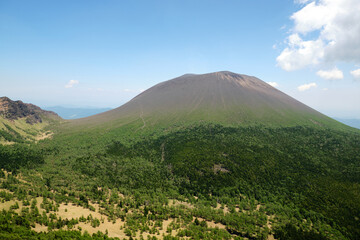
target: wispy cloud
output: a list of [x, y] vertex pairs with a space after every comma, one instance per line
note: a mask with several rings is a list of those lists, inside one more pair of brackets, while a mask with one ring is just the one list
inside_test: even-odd
[[267, 84], [271, 85], [273, 87], [278, 87], [278, 83], [276, 82], [267, 82]]
[[310, 84], [306, 84], [298, 86], [297, 89], [302, 92], [303, 91], [310, 90], [308, 89], [317, 87], [317, 84], [315, 83], [308, 83]]
[[342, 79], [344, 78], [343, 73], [343, 72], [335, 67], [335, 68], [332, 69], [327, 71], [323, 70], [318, 71], [317, 74], [319, 76], [324, 79], [329, 80], [337, 80]]
[[65, 88], [71, 88], [75, 85], [79, 84], [79, 81], [77, 80], [70, 80], [65, 86]]

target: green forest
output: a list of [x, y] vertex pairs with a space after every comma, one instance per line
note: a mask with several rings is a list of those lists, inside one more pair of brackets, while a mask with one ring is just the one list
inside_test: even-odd
[[[7, 146], [0, 146], [1, 180], [0, 198], [2, 203], [10, 206], [0, 212], [0, 238], [5, 239], [191, 239], [360, 239], [360, 136], [359, 132], [305, 127], [270, 128], [262, 125], [245, 127], [210, 124], [196, 124], [185, 127], [175, 127], [171, 130], [159, 128], [151, 132], [135, 133], [132, 126], [103, 134], [95, 131], [81, 131], [75, 134], [65, 132], [35, 144], [19, 143]], [[72, 208], [81, 209], [90, 214], [76, 217], [64, 217]], [[109, 230], [94, 232], [104, 226], [116, 226], [122, 237], [114, 237]], [[84, 225], [93, 230], [84, 230]]]

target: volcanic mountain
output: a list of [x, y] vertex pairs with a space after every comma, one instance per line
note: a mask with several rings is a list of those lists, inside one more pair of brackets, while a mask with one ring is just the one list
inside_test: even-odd
[[[91, 207], [96, 202], [100, 207], [92, 214], [111, 219], [108, 226], [96, 218], [86, 222], [89, 226], [96, 222], [101, 224], [99, 228], [81, 226], [82, 229], [110, 229], [104, 233], [110, 236], [125, 236], [136, 239], [142, 239], [142, 233], [159, 238], [170, 239], [162, 234], [175, 233], [176, 238], [213, 239], [360, 239], [360, 131], [343, 125], [299, 102], [255, 77], [226, 72], [218, 72], [200, 75], [188, 74], [156, 85], [140, 94], [119, 108], [86, 118], [66, 121], [62, 124], [47, 125], [44, 129], [45, 119], [41, 113], [42, 123], [28, 124], [20, 102], [14, 105], [14, 114], [8, 115], [2, 133], [9, 146], [0, 146], [0, 167], [9, 172], [20, 171], [19, 176], [28, 176], [22, 181], [0, 174], [1, 186], [11, 192], [12, 198], [25, 199], [33, 204], [36, 197], [41, 196], [44, 210], [53, 204], [53, 197], [60, 206], [72, 205], [85, 208], [69, 208], [69, 215]], [[64, 211], [55, 211], [51, 208], [50, 213], [57, 217], [50, 219], [32, 211], [21, 211], [21, 216], [10, 217], [16, 211], [1, 211], [0, 236], [13, 236], [16, 229], [30, 231], [29, 225], [34, 226], [39, 218], [52, 230], [47, 233], [25, 232], [20, 239], [38, 235], [46, 239], [57, 234], [67, 239], [79, 234], [74, 231], [66, 232], [69, 228], [79, 229], [78, 220], [65, 221]], [[53, 137], [33, 145], [31, 140], [38, 141], [35, 135], [49, 136], [46, 131], [54, 131]], [[159, 227], [169, 220], [174, 222], [167, 224], [166, 232], [157, 235]], [[11, 107], [3, 106], [8, 114]], [[10, 125], [13, 121], [19, 125]]]
[[[173, 191], [186, 196], [206, 196], [212, 199], [215, 208], [220, 197], [227, 196], [231, 199], [247, 199], [252, 198], [280, 206], [288, 206], [287, 209], [294, 209], [296, 213], [281, 217], [288, 210], [277, 210], [269, 205], [269, 216], [274, 214], [277, 219], [286, 219], [280, 223], [282, 235], [278, 234], [276, 239], [345, 239], [344, 234], [352, 237], [348, 239], [360, 239], [360, 199], [359, 190], [360, 136], [359, 131], [346, 126], [320, 113], [292, 98], [255, 77], [227, 72], [218, 72], [200, 75], [189, 74], [158, 84], [143, 92], [119, 108], [87, 118], [68, 121], [54, 136], [51, 149], [58, 149], [59, 154], [56, 161], [51, 154], [51, 172], [54, 161], [61, 167], [67, 164], [73, 173], [58, 180], [64, 186], [63, 179], [75, 176], [89, 176], [86, 186], [95, 179], [93, 184], [101, 183], [133, 191], [137, 189], [144, 191], [162, 192]], [[255, 219], [261, 219], [256, 216], [248, 219], [242, 217], [230, 223], [225, 221], [227, 232], [249, 239], [267, 239], [258, 235], [247, 234], [243, 227]], [[310, 232], [320, 219], [323, 225], [317, 229], [328, 237], [310, 236], [317, 234]], [[266, 229], [266, 216], [265, 221], [259, 225], [261, 229]], [[234, 215], [247, 212], [230, 210]], [[320, 216], [310, 220], [309, 216], [314, 213]], [[293, 226], [288, 222], [298, 222]], [[307, 231], [310, 235], [300, 235]]]
[[98, 124], [109, 122], [129, 123], [138, 121], [142, 128], [158, 124], [169, 124], [189, 122], [213, 122], [225, 124], [245, 125], [262, 124], [276, 126], [287, 126], [302, 125], [327, 127], [341, 124], [294, 99], [256, 77], [224, 71], [199, 75], [195, 74], [187, 74], [158, 84], [143, 92], [124, 105], [110, 111], [73, 122], [73, 124], [79, 123]]

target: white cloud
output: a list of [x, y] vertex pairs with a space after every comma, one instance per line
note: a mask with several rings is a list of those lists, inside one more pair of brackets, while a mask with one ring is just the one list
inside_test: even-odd
[[357, 79], [360, 79], [360, 68], [355, 70], [354, 70], [350, 72], [353, 77]]
[[327, 71], [321, 70], [317, 72], [317, 75], [324, 79], [329, 80], [337, 80], [342, 79], [344, 78], [343, 73], [343, 72], [335, 67], [331, 70]]
[[267, 82], [267, 84], [271, 85], [273, 87], [277, 87], [278, 85], [278, 83], [276, 82]]
[[317, 30], [322, 30], [322, 28], [330, 22], [334, 21], [334, 19], [337, 13], [337, 8], [339, 4], [333, 3], [337, 1], [321, 0], [317, 2], [313, 1], [305, 6], [299, 11], [294, 13], [291, 18], [295, 23], [295, 32], [301, 33], [305, 34]]
[[298, 90], [301, 91], [305, 91], [311, 89], [309, 88], [317, 87], [317, 84], [315, 83], [308, 83], [310, 84], [305, 84], [297, 87]]
[[78, 80], [70, 80], [65, 86], [65, 88], [71, 88], [75, 85], [80, 83], [79, 82]]
[[282, 68], [287, 71], [297, 70], [303, 68], [308, 65], [315, 65], [319, 63], [324, 54], [322, 41], [317, 40], [315, 41], [305, 41], [301, 39], [299, 35], [296, 33], [289, 36], [287, 40], [288, 47], [284, 49], [280, 55], [277, 58], [278, 65]]
[[360, 0], [313, 0], [309, 1], [303, 0], [297, 0], [294, 2], [305, 4], [300, 10], [294, 13], [291, 17], [294, 23], [294, 27], [284, 43], [288, 44], [277, 58], [278, 65], [285, 70], [288, 71], [300, 69], [310, 65], [316, 65], [320, 63], [345, 61], [344, 62], [360, 63]]

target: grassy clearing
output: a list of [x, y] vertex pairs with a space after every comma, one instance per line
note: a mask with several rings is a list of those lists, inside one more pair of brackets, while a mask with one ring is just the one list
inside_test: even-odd
[[98, 212], [89, 210], [89, 209], [74, 205], [70, 203], [68, 204], [60, 204], [60, 205], [58, 209], [57, 215], [64, 219], [79, 218], [83, 216], [84, 217], [91, 215], [95, 218], [101, 219], [102, 218], [106, 219], [107, 218], [106, 216], [99, 213]]
[[83, 233], [86, 231], [87, 232], [91, 234], [95, 233], [99, 231], [103, 233], [104, 233], [108, 232], [108, 236], [111, 237], [117, 237], [122, 239], [127, 237], [122, 228], [123, 227], [125, 223], [119, 219], [117, 219], [115, 223], [110, 222], [106, 221], [105, 222], [100, 224], [100, 226], [94, 228], [88, 223], [80, 223], [76, 226], [81, 228]]

